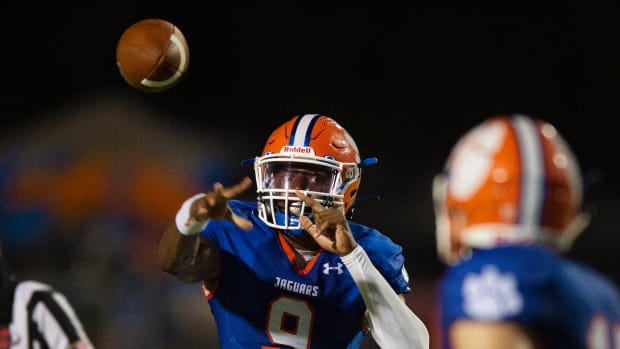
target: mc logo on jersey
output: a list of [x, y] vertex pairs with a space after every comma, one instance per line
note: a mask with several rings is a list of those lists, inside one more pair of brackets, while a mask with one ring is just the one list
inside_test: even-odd
[[323, 273], [327, 275], [333, 270], [337, 271], [338, 276], [339, 275], [343, 273], [343, 264], [338, 262], [336, 266], [330, 266], [330, 264], [328, 263], [324, 263], [323, 266]]

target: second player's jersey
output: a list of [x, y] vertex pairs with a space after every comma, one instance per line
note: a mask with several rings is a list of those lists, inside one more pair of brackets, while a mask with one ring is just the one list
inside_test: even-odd
[[[294, 255], [289, 246], [277, 232], [263, 224], [254, 214], [255, 204], [231, 200], [229, 204], [236, 213], [253, 221], [254, 227], [249, 231], [241, 230], [229, 221], [212, 221], [201, 234], [215, 243], [220, 249], [221, 277], [219, 282], [208, 296], [210, 307], [216, 320], [221, 348], [271, 349], [276, 348], [358, 348], [362, 340], [361, 323], [365, 310], [365, 306], [357, 287], [338, 255], [323, 251], [313, 258], [303, 270], [297, 270], [292, 261]], [[375, 230], [349, 221], [353, 235], [379, 270], [397, 293], [408, 293], [409, 289], [406, 273], [403, 268], [402, 248]]]
[[620, 295], [613, 284], [594, 270], [561, 257], [541, 248], [521, 246], [507, 246], [492, 249], [475, 251], [470, 259], [450, 269], [441, 284], [442, 341], [445, 348], [449, 348], [447, 341], [447, 330], [451, 323], [460, 319], [468, 319], [482, 321], [507, 321], [517, 323], [532, 331], [542, 348], [606, 348], [613, 349], [620, 348]]

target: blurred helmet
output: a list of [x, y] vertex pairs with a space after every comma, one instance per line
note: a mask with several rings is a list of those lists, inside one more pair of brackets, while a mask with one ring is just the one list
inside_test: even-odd
[[299, 234], [303, 232], [298, 219], [300, 215], [311, 216], [311, 209], [295, 196], [295, 191], [299, 190], [312, 197], [326, 207], [337, 207], [345, 213], [350, 210], [357, 194], [360, 183], [360, 154], [354, 141], [347, 131], [334, 120], [326, 116], [318, 114], [307, 114], [294, 117], [280, 126], [269, 136], [261, 155], [254, 162], [257, 190], [258, 209], [259, 217], [269, 226], [286, 230], [290, 233]]
[[582, 195], [581, 176], [578, 161], [561, 136], [551, 124], [522, 115], [499, 115], [491, 117], [465, 134], [453, 148], [445, 166], [444, 172], [436, 177], [433, 186], [433, 194], [435, 205], [437, 246], [439, 255], [446, 263], [452, 264], [463, 258], [474, 248], [487, 248], [504, 244], [525, 243], [542, 243], [563, 250], [568, 249], [577, 235], [584, 229], [588, 221], [587, 215], [581, 213]]

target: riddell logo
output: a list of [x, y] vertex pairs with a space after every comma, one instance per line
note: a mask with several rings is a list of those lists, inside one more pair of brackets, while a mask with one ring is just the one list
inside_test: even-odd
[[290, 146], [284, 146], [281, 151], [283, 153], [289, 153], [308, 154], [312, 154], [314, 150], [310, 147]]

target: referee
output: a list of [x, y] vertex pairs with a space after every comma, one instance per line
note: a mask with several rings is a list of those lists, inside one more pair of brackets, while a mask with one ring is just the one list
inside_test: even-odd
[[50, 286], [37, 281], [17, 281], [9, 271], [2, 257], [2, 252], [0, 247], [0, 349], [30, 349], [34, 348], [49, 349], [94, 349], [79, 319], [64, 295], [55, 290]]

